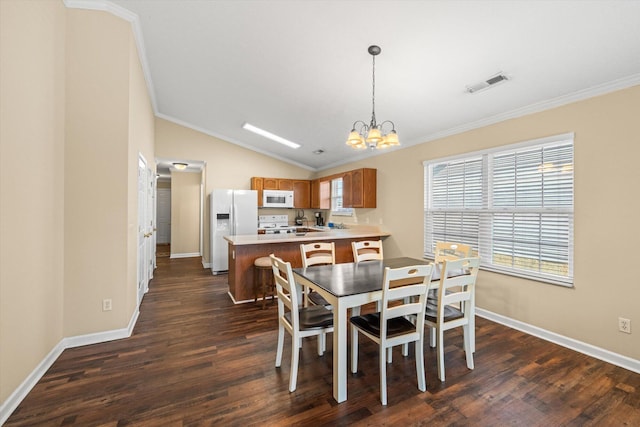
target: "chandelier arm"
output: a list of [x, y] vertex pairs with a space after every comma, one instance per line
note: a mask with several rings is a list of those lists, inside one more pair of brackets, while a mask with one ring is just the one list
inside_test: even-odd
[[384, 120], [379, 126], [380, 129], [382, 129], [383, 125], [387, 124], [385, 123], [390, 123], [392, 126], [392, 131], [395, 131], [395, 124], [390, 120]]
[[361, 127], [359, 131], [357, 132], [361, 133], [364, 131], [365, 133], [368, 129], [368, 125], [365, 122], [361, 120], [358, 120], [354, 122], [352, 127], [352, 131], [356, 131], [356, 126], [361, 123]]

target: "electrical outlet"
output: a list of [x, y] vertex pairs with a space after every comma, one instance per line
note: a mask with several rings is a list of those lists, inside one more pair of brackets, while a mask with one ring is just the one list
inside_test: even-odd
[[110, 299], [104, 299], [102, 302], [102, 311], [111, 311], [112, 309], [112, 300]]
[[631, 321], [632, 320], [620, 317], [618, 318], [619, 330], [619, 331], [630, 334], [631, 332]]

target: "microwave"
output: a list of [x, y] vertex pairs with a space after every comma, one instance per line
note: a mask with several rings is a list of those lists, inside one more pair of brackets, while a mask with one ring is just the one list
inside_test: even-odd
[[263, 190], [263, 201], [262, 206], [266, 208], [294, 208], [294, 191], [274, 190]]

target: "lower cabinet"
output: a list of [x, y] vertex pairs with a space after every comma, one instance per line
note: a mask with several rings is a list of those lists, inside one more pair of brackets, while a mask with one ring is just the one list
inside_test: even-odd
[[[228, 275], [229, 291], [236, 303], [241, 302], [254, 301], [254, 277], [255, 271], [253, 265], [255, 258], [268, 256], [272, 253], [286, 261], [290, 262], [293, 268], [303, 267], [300, 252], [300, 244], [316, 241], [312, 236], [307, 239], [294, 242], [286, 242], [244, 245], [236, 245], [229, 243], [229, 270]], [[373, 235], [368, 237], [335, 239], [336, 263], [348, 263], [353, 261], [351, 242], [355, 241], [377, 239], [382, 237]]]

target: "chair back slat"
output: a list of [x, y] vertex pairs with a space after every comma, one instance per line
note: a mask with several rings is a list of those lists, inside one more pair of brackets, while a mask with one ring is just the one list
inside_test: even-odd
[[362, 241], [352, 242], [352, 250], [353, 254], [354, 262], [358, 263], [363, 261], [378, 260], [383, 260], [383, 251], [382, 240], [377, 241]]
[[334, 242], [314, 242], [316, 243], [300, 244], [302, 264], [304, 268], [315, 265], [335, 264], [335, 246]]

